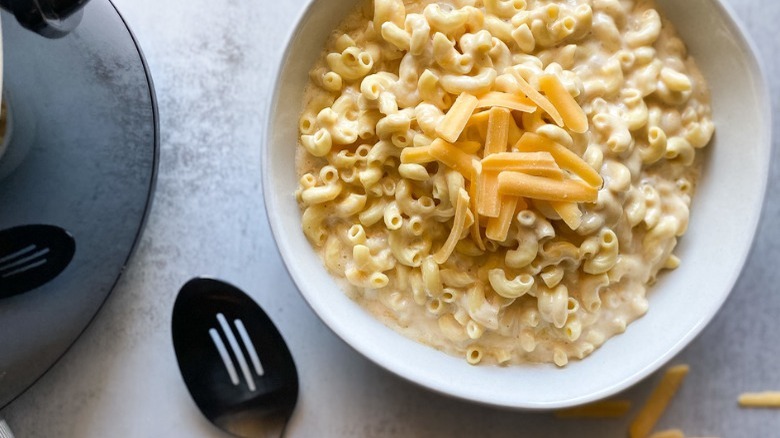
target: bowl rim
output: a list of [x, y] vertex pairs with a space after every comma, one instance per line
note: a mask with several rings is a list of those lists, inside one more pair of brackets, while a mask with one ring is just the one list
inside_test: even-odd
[[[631, 387], [648, 377], [674, 358], [699, 335], [718, 313], [732, 292], [756, 243], [756, 236], [764, 216], [771, 161], [775, 153], [773, 146], [773, 115], [765, 66], [756, 45], [747, 29], [730, 5], [723, 0], [707, 0], [717, 11], [736, 38], [736, 42], [744, 51], [748, 70], [752, 72], [755, 80], [755, 90], [767, 92], [757, 94], [759, 108], [768, 117], [761, 133], [765, 144], [761, 148], [763, 160], [759, 170], [761, 183], [754, 216], [748, 227], [750, 242], [736, 258], [737, 268], [726, 283], [728, 292], [721, 295], [712, 311], [701, 316], [696, 324], [681, 338], [667, 348], [665, 353], [634, 372], [632, 375], [599, 390], [579, 397], [552, 402], [530, 402], [518, 401], [509, 403], [485, 397], [475, 396], [468, 391], [437, 385], [432, 382], [417, 380], [383, 361], [381, 355], [370, 349], [364, 349], [352, 342], [350, 331], [339, 330], [339, 325], [314, 305], [300, 286], [302, 282], [295, 271], [291, 270], [288, 261], [294, 257], [283, 250], [280, 218], [272, 214], [270, 201], [272, 182], [268, 173], [269, 152], [274, 120], [271, 116], [279, 101], [281, 76], [290, 57], [290, 48], [317, 0], [307, 0], [298, 14], [290, 31], [286, 36], [280, 56], [274, 60], [272, 79], [272, 93], [265, 108], [261, 149], [261, 186], [264, 208], [276, 249], [282, 260], [284, 268], [308, 306], [330, 331], [334, 333], [352, 349], [378, 366], [405, 380], [440, 394], [462, 400], [500, 408], [531, 411], [545, 411], [576, 406], [606, 398]], [[408, 338], [410, 342], [418, 342]]]

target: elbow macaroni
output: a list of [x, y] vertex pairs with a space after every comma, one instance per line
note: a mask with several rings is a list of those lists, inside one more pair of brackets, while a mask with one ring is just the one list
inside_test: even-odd
[[581, 0], [554, 2], [539, 0], [372, 0], [373, 8], [358, 8], [331, 37], [322, 58], [312, 70], [298, 127], [300, 132], [297, 165], [303, 232], [350, 295], [387, 324], [410, 337], [466, 359], [469, 364], [543, 362], [564, 366], [572, 359], [582, 359], [647, 311], [647, 290], [661, 270], [676, 268], [680, 262], [673, 250], [688, 226], [690, 202], [698, 172], [698, 151], [709, 143], [714, 131], [706, 84], [672, 27], [655, 8], [653, 1]]

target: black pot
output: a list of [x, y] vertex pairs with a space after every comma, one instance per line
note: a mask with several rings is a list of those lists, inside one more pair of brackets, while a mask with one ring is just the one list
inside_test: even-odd
[[82, 14], [81, 8], [89, 0], [0, 0], [1, 7], [13, 13], [22, 26], [48, 38], [59, 38], [69, 33], [80, 23]]

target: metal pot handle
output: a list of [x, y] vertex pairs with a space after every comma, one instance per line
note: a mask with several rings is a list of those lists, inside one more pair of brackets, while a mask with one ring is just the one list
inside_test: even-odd
[[59, 38], [66, 35], [78, 26], [83, 14], [82, 7], [90, 0], [0, 0], [0, 6], [12, 12], [21, 25], [47, 38]]

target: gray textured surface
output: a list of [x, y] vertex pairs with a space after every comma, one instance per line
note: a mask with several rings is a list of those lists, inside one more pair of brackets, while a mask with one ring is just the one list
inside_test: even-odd
[[[253, 295], [277, 323], [298, 362], [301, 379], [301, 399], [289, 431], [291, 436], [380, 437], [485, 436], [505, 437], [624, 436], [629, 417], [620, 421], [558, 422], [549, 414], [516, 413], [478, 406], [436, 395], [396, 378], [363, 359], [324, 328], [301, 299], [285, 273], [269, 235], [261, 199], [259, 149], [262, 115], [269, 93], [271, 71], [284, 39], [304, 0], [275, 1], [265, 0], [115, 0], [143, 47], [155, 81], [160, 106], [162, 145], [156, 200], [142, 242], [119, 285], [95, 321], [67, 355], [30, 390], [1, 412], [19, 437], [157, 437], [223, 436], [202, 418], [187, 393], [177, 370], [169, 333], [170, 312], [177, 289], [190, 277], [205, 274], [227, 279]], [[780, 185], [773, 177], [757, 241], [745, 269], [731, 297], [708, 329], [674, 361], [690, 363], [692, 372], [658, 428], [679, 427], [692, 436], [780, 436], [780, 411], [738, 409], [735, 399], [740, 392], [780, 387], [780, 344], [776, 336], [776, 321], [780, 311], [780, 268]], [[767, 70], [775, 111], [779, 106], [780, 73], [777, 24], [780, 20], [780, 3], [770, 0], [728, 0], [757, 43]], [[657, 379], [656, 375], [625, 393], [639, 404]], [[778, 176], [776, 160], [771, 173]]]

